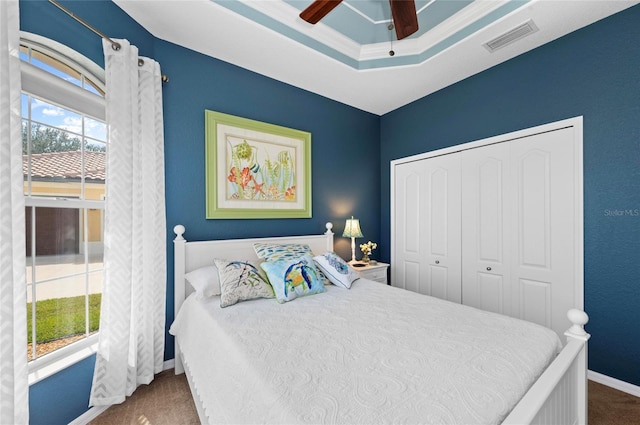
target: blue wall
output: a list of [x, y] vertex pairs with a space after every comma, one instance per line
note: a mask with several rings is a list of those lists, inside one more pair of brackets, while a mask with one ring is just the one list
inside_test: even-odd
[[41, 424], [45, 425], [66, 424], [74, 420], [87, 410], [88, 403], [95, 363], [95, 356], [91, 356], [75, 364], [71, 367], [29, 387], [30, 424]]
[[[173, 225], [180, 224], [186, 225], [185, 237], [189, 240], [215, 239], [320, 233], [325, 230], [324, 223], [332, 220], [336, 236], [336, 251], [346, 258], [350, 257], [349, 240], [340, 237], [347, 217], [354, 215], [359, 218], [366, 238], [378, 242], [380, 225], [378, 207], [380, 203], [379, 148], [379, 117], [155, 38], [135, 22], [111, 1], [60, 1], [63, 5], [112, 38], [125, 38], [138, 47], [141, 55], [156, 58], [171, 81], [163, 87], [165, 131], [168, 278], [167, 291], [167, 330], [173, 319]], [[312, 219], [238, 220], [205, 220], [204, 140], [204, 109], [217, 111], [306, 131], [312, 133], [312, 199], [313, 215]], [[92, 357], [30, 387], [31, 424], [65, 424], [87, 411], [95, 357]], [[35, 1], [21, 0], [21, 30], [42, 35], [67, 45], [103, 66], [104, 62], [101, 39], [44, 0]], [[167, 333], [165, 359], [173, 359], [173, 337]], [[55, 394], [68, 394], [60, 398]]]
[[[591, 319], [586, 329], [592, 334], [589, 352], [589, 369], [636, 385], [640, 385], [640, 249], [640, 215], [634, 215], [640, 208], [640, 52], [640, 6], [636, 6], [543, 46], [385, 115], [381, 119], [381, 245], [384, 258], [389, 259], [390, 217], [390, 160], [577, 116], [584, 115], [584, 162], [585, 308]], [[612, 210], [631, 210], [631, 215], [614, 216]]]

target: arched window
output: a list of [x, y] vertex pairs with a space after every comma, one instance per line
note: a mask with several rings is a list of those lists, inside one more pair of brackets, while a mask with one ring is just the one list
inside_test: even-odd
[[107, 140], [105, 120], [105, 101], [104, 70], [85, 57], [63, 45], [33, 34], [22, 33], [21, 46], [23, 166], [26, 213], [26, 277], [28, 332], [28, 354], [31, 373], [62, 359], [72, 357], [96, 342], [99, 320], [103, 273], [103, 226]]

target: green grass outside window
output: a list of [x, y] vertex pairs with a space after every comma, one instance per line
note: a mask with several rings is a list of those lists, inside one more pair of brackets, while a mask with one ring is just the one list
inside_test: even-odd
[[[76, 297], [61, 298], [44, 300], [36, 302], [36, 343], [43, 343], [73, 336], [84, 334], [86, 330], [85, 311], [85, 296], [78, 296]], [[101, 294], [89, 294], [89, 332], [98, 331], [100, 314]], [[32, 303], [27, 303], [27, 310], [28, 342], [32, 343]]]

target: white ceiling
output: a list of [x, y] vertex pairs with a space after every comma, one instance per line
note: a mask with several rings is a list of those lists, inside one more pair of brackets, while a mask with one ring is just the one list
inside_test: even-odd
[[[401, 41], [395, 40], [395, 33], [387, 29], [390, 14], [387, 0], [346, 0], [316, 25], [306, 23], [297, 15], [313, 0], [114, 0], [115, 3], [156, 37], [375, 114], [384, 114], [454, 83], [640, 2], [640, 0], [416, 0], [420, 29], [417, 33]], [[531, 20], [538, 30], [491, 53], [483, 44]]]

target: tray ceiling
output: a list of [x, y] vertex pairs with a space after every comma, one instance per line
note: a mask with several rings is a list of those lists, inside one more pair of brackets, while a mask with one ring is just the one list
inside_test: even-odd
[[[397, 42], [394, 31], [389, 30], [390, 10], [388, 0], [345, 0], [316, 25], [311, 25], [299, 18], [299, 13], [313, 0], [114, 0], [116, 4], [155, 36], [199, 52], [372, 113], [381, 115], [502, 62], [631, 6], [640, 1], [608, 0], [416, 0], [420, 31], [405, 39]], [[486, 44], [493, 40], [499, 48], [491, 50]]]

